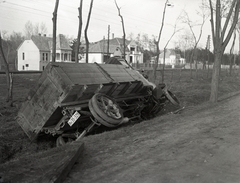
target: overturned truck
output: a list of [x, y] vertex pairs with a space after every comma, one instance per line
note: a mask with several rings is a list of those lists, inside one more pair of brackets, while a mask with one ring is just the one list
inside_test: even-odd
[[65, 63], [49, 63], [41, 75], [34, 88], [30, 91], [25, 102], [22, 105], [18, 113], [17, 121], [28, 137], [32, 140], [36, 139], [41, 134], [49, 134], [57, 137], [57, 145], [61, 145], [65, 142], [65, 138], [78, 140], [87, 134], [92, 129], [96, 126], [103, 125], [111, 128], [116, 127], [122, 124], [137, 120], [148, 119], [157, 115], [160, 111], [164, 110], [165, 105], [170, 102], [178, 107], [179, 102], [175, 96], [167, 88], [163, 83], [157, 86], [146, 79], [137, 71], [124, 65], [109, 64]]

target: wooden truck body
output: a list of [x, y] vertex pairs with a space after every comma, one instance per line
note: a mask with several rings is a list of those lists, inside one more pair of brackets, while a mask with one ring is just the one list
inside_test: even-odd
[[[40, 133], [45, 133], [60, 136], [69, 132], [74, 133], [76, 137], [83, 136], [95, 125], [103, 125], [113, 127], [137, 118], [142, 119], [146, 116], [156, 115], [163, 107], [166, 101], [168, 101], [167, 90], [162, 87], [157, 87], [146, 79], [137, 71], [123, 65], [107, 64], [69, 63], [49, 63], [41, 75], [34, 88], [30, 91], [26, 100], [22, 105], [18, 113], [17, 121], [29, 138], [32, 140], [36, 139]], [[174, 97], [171, 93], [170, 97]]]

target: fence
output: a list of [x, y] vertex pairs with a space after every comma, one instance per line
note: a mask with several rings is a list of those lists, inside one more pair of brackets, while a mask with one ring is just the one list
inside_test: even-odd
[[[140, 64], [138, 63], [134, 63], [133, 62], [132, 67], [139, 70], [139, 69], [150, 70], [154, 70], [152, 69], [156, 66], [155, 65], [154, 63], [144, 63]], [[183, 69], [191, 69], [191, 66], [188, 62], [187, 64], [177, 65], [165, 65], [165, 68], [168, 69], [172, 69], [176, 68]], [[212, 63], [211, 65], [204, 65], [201, 63], [197, 64], [192, 64], [192, 69], [199, 69], [197, 70], [204, 69], [209, 69], [207, 68], [211, 69], [213, 68], [213, 67]], [[230, 65], [221, 65], [221, 69], [230, 69]], [[163, 68], [163, 64], [158, 64], [158, 69], [162, 69]], [[235, 69], [239, 69], [239, 66], [237, 65], [233, 65], [232, 68]]]

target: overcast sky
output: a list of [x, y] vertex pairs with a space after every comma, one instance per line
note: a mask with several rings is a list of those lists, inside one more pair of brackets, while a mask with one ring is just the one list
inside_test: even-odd
[[[48, 34], [52, 34], [52, 15], [55, 4], [55, 0], [0, 0], [0, 31], [5, 30], [11, 33], [12, 31], [19, 32], [23, 32], [25, 23], [29, 20], [34, 24], [44, 22], [47, 26], [48, 30]], [[121, 7], [121, 13], [124, 19], [126, 34], [128, 35], [132, 32], [135, 36], [139, 33], [143, 34], [144, 33], [148, 34], [150, 38], [154, 35], [157, 36], [161, 25], [163, 11], [165, 0], [117, 0], [119, 7]], [[120, 18], [115, 5], [114, 0], [94, 0], [88, 35], [90, 43], [100, 40], [105, 36], [107, 39], [108, 25], [110, 25], [110, 32], [114, 34], [115, 37], [122, 37], [122, 30]], [[167, 6], [165, 23], [160, 46], [166, 44], [173, 31], [173, 26], [177, 18], [184, 9], [189, 15], [192, 21], [200, 21], [201, 17], [196, 14], [197, 10], [202, 0], [168, 0], [173, 6], [168, 8]], [[78, 25], [78, 8], [81, 0], [60, 0], [58, 11], [57, 34], [61, 33], [69, 36], [70, 37], [77, 37]], [[203, 35], [199, 46], [205, 47], [207, 39], [207, 35], [212, 33], [211, 32], [209, 21], [207, 21], [204, 27]], [[85, 28], [85, 24], [87, 19], [87, 15], [89, 10], [90, 0], [83, 0], [83, 29]], [[185, 25], [179, 24], [178, 27], [187, 29]], [[173, 46], [173, 40], [169, 45], [169, 47]], [[199, 26], [196, 30], [196, 34], [198, 35]], [[177, 35], [173, 39], [177, 40]]]

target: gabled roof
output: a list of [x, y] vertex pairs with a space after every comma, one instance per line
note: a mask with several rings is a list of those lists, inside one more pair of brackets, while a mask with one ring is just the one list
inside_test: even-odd
[[[33, 35], [31, 38], [32, 40], [41, 52], [42, 51], [50, 51], [52, 48], [52, 44], [53, 38], [39, 35]], [[60, 34], [59, 34], [56, 39], [56, 49], [58, 50], [63, 49], [67, 50], [71, 50], [70, 45], [69, 47], [68, 41], [65, 37], [64, 35]]]
[[52, 38], [43, 36], [35, 35], [31, 36], [31, 38], [32, 40], [38, 48], [39, 50], [44, 51], [50, 51], [50, 47], [49, 42], [52, 42]]
[[[103, 40], [90, 44], [89, 49], [89, 53], [107, 53], [108, 41], [106, 40]], [[123, 39], [121, 38], [113, 38], [115, 39], [110, 39], [109, 42], [109, 53], [114, 53], [118, 47], [123, 53]], [[125, 43], [126, 45], [126, 51], [130, 51], [129, 50], [127, 47], [130, 43], [130, 41], [126, 40]]]
[[56, 47], [56, 49], [60, 49], [71, 50], [71, 49], [69, 45], [69, 43], [65, 36], [63, 34], [59, 34], [56, 39], [56, 44], [57, 42]]

